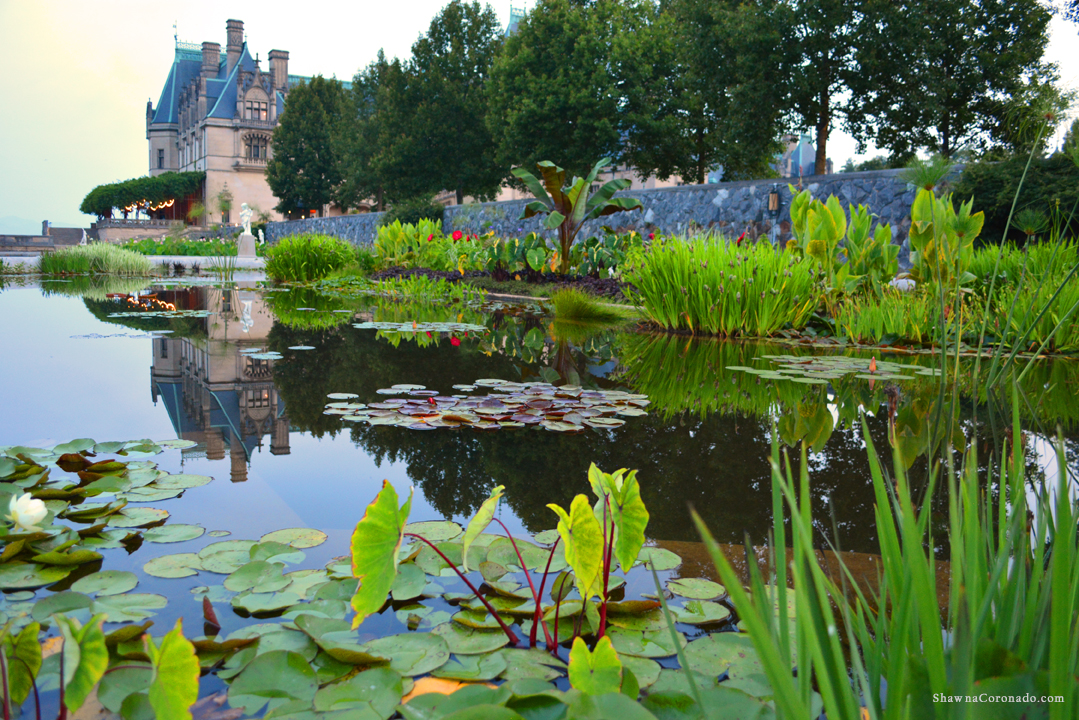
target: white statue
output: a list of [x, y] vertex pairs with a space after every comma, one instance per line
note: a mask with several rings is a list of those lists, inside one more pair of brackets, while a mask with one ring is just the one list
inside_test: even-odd
[[249, 333], [254, 324], [252, 317], [252, 300], [242, 300], [241, 323], [242, 333]]
[[246, 203], [241, 204], [240, 217], [244, 234], [251, 235], [251, 223], [253, 212], [249, 205]]
[[260, 245], [265, 243], [265, 239], [263, 229], [260, 228], [258, 236]]

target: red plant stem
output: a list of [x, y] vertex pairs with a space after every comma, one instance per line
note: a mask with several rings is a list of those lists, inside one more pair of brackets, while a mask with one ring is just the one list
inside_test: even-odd
[[[536, 604], [537, 605], [530, 637], [530, 647], [535, 647], [537, 624], [541, 622], [542, 614], [540, 601], [542, 598], [551, 563], [556, 549], [561, 538], [559, 536], [552, 547], [544, 572], [540, 587]], [[550, 635], [547, 631], [546, 623], [544, 622], [544, 626], [548, 649], [552, 646]], [[557, 636], [557, 627], [556, 629], [556, 638]]]
[[[495, 518], [495, 521], [503, 528], [515, 551], [519, 560], [521, 567], [524, 572], [537, 608], [537, 615], [538, 617], [540, 606], [540, 597], [537, 593], [532, 579], [529, 570], [524, 562], [523, 557], [512, 535], [508, 529], [500, 519]], [[530, 647], [534, 647], [536, 638], [535, 620], [530, 635]], [[544, 628], [546, 638], [550, 643], [550, 635], [545, 623]]]
[[561, 601], [557, 602], [555, 607], [556, 611], [554, 622], [555, 644], [548, 643], [547, 651], [553, 654], [557, 654], [557, 642]]
[[507, 636], [510, 642], [514, 645], [518, 644], [518, 639], [511, 629], [509, 628], [497, 612], [486, 599], [457, 567], [454, 563], [447, 558], [434, 544], [425, 538], [417, 534], [411, 533], [404, 533], [404, 536], [415, 538], [424, 542], [436, 552], [457, 574], [473, 593], [484, 605], [497, 621], [503, 631]]

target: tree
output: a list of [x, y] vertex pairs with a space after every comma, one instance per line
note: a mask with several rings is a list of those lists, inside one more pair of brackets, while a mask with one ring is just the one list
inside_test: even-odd
[[288, 94], [284, 112], [272, 137], [273, 157], [267, 165], [266, 176], [269, 186], [279, 201], [276, 209], [284, 214], [300, 210], [318, 210], [335, 199], [336, 189], [341, 179], [340, 168], [333, 138], [347, 112], [347, 99], [342, 85], [339, 81], [316, 76], [307, 83], [296, 86]]
[[565, 168], [570, 175], [584, 177], [599, 157], [612, 157], [617, 165], [624, 160], [624, 135], [620, 120], [621, 94], [611, 64], [612, 41], [619, 30], [614, 21], [621, 3], [616, 0], [599, 0], [590, 4], [565, 0], [541, 0], [519, 25], [517, 33], [510, 36], [491, 70], [487, 124], [496, 145], [496, 161], [504, 169], [517, 166], [534, 167], [538, 161], [550, 160]]
[[725, 180], [772, 175], [771, 162], [778, 151], [788, 93], [784, 77], [786, 53], [780, 29], [783, 25], [782, 5], [770, 2], [738, 2], [734, 0], [672, 0], [644, 37], [621, 35], [615, 44], [646, 54], [646, 77], [626, 83], [628, 157], [644, 173], [666, 178], [675, 174], [690, 182], [704, 183], [709, 172], [722, 166]]
[[858, 64], [866, 81], [864, 92], [854, 94], [851, 113], [859, 140], [872, 136], [878, 147], [889, 149], [894, 156], [909, 156], [922, 149], [950, 157], [963, 147], [978, 151], [1015, 144], [1016, 104], [1009, 101], [1013, 98], [1036, 96], [1044, 98], [1055, 80], [1055, 69], [1042, 60], [1048, 42], [1047, 29], [1051, 13], [1036, 0], [867, 0], [865, 16], [859, 26]]
[[488, 111], [486, 85], [492, 65], [502, 46], [502, 32], [497, 16], [490, 6], [453, 0], [431, 22], [428, 32], [413, 45], [406, 81], [412, 85], [418, 101], [412, 119], [412, 135], [418, 139], [424, 162], [413, 169], [427, 178], [431, 190], [454, 189], [459, 205], [466, 194], [483, 198], [494, 198], [508, 171], [496, 163], [492, 137], [486, 123]]
[[343, 208], [355, 207], [361, 202], [374, 198], [378, 211], [384, 210], [385, 184], [380, 152], [383, 114], [379, 112], [379, 94], [390, 64], [380, 49], [377, 59], [353, 77], [350, 94], [351, 112], [339, 126], [333, 137], [334, 149], [338, 159], [341, 181], [336, 190], [335, 199], [338, 205]]

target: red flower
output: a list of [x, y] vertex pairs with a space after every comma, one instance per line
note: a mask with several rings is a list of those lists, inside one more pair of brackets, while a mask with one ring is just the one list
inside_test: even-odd
[[652, 240], [654, 240], [655, 236], [654, 232], [649, 234], [649, 239]]
[[428, 338], [430, 338], [432, 337], [432, 333], [429, 331], [427, 331], [426, 334]]
[[450, 342], [452, 346], [460, 346], [461, 342], [459, 338], [455, 337], [451, 337]]
[[428, 236], [427, 241], [429, 242], [433, 241], [434, 236], [433, 233]]
[[736, 242], [736, 246], [740, 246], [741, 243], [745, 237], [745, 236], [748, 231], [749, 230], [745, 230], [739, 237]]
[[452, 238], [454, 242], [458, 241], [462, 239], [463, 235], [462, 231], [453, 231]]

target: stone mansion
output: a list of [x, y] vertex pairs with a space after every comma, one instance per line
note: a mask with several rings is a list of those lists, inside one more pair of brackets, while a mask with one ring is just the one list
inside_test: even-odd
[[[283, 110], [289, 89], [307, 79], [288, 75], [289, 52], [272, 49], [268, 55], [268, 72], [261, 69], [257, 55], [253, 57], [245, 40], [242, 21], [231, 19], [227, 21], [227, 42], [224, 55], [218, 42], [204, 42], [200, 45], [176, 42], [174, 60], [156, 107], [148, 100], [146, 122], [149, 151], [149, 175], [156, 175], [168, 171], [206, 171], [204, 201], [215, 222], [237, 222], [240, 204], [246, 202], [257, 212], [267, 212], [273, 219], [282, 219], [274, 209], [277, 202], [265, 178], [266, 162], [272, 154], [271, 135]], [[233, 199], [231, 214], [222, 212], [217, 199], [224, 193]]]

